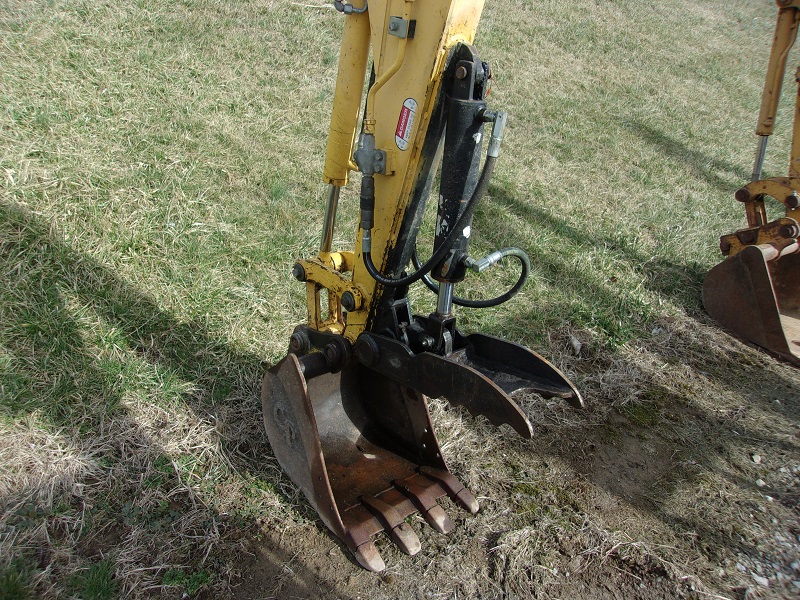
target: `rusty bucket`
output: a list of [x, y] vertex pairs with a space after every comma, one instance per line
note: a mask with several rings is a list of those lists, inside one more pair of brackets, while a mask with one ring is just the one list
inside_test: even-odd
[[712, 318], [739, 337], [766, 350], [770, 353], [800, 366], [800, 256], [799, 247], [796, 242], [781, 249], [771, 244], [750, 245], [726, 259], [708, 273], [703, 288], [703, 304]]
[[446, 533], [453, 529], [453, 523], [436, 501], [446, 495], [473, 514], [479, 509], [475, 498], [447, 469], [435, 436], [424, 397], [416, 391], [402, 386], [358, 365], [348, 366], [338, 373], [323, 373], [307, 379], [300, 358], [291, 353], [266, 375], [262, 389], [265, 423], [272, 448], [282, 468], [301, 489], [326, 526], [344, 542], [362, 566], [374, 572], [386, 567], [371, 538], [380, 531], [386, 531], [401, 550], [412, 555], [421, 549], [420, 540], [405, 519], [417, 511], [439, 532]]
[[526, 439], [533, 435], [531, 422], [510, 395], [526, 389], [547, 398], [558, 397], [577, 407], [583, 407], [583, 397], [558, 369], [527, 348], [486, 335], [455, 336], [457, 348], [449, 358], [426, 352], [415, 354], [399, 341], [364, 332], [355, 347], [356, 360], [347, 361], [340, 370], [331, 370], [324, 351], [301, 355], [289, 354], [266, 373], [262, 386], [263, 415], [269, 442], [281, 467], [298, 486], [329, 529], [342, 540], [362, 566], [372, 571], [384, 570], [385, 564], [371, 538], [383, 530], [402, 551], [412, 555], [421, 549], [420, 541], [406, 518], [417, 512], [438, 532], [449, 533], [455, 525], [437, 501], [446, 496], [473, 515], [480, 508], [473, 494], [447, 469], [431, 420], [426, 397], [442, 397], [497, 425], [507, 425]]

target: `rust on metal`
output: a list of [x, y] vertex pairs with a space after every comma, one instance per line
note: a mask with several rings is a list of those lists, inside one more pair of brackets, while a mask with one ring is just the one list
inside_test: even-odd
[[472, 515], [480, 510], [475, 496], [448, 470], [431, 422], [425, 395], [441, 396], [496, 424], [508, 424], [524, 437], [532, 437], [532, 424], [509, 395], [520, 390], [532, 390], [546, 397], [560, 397], [579, 407], [584, 402], [578, 392], [556, 368], [526, 348], [485, 335], [456, 336], [457, 349], [449, 358], [426, 352], [414, 355], [407, 346], [395, 340], [365, 332], [356, 347], [356, 355], [370, 366], [351, 359], [334, 374], [332, 352], [314, 352], [301, 356], [290, 354], [267, 372], [261, 388], [266, 430], [275, 455], [287, 475], [299, 486], [326, 526], [348, 546], [361, 566], [377, 572], [386, 566], [371, 538], [383, 530], [404, 553], [415, 554], [420, 550], [419, 537], [405, 519], [418, 512], [436, 532], [449, 533], [455, 524], [437, 501], [446, 496]]
[[748, 245], [772, 245], [780, 251], [796, 242], [800, 230], [796, 221], [790, 218], [781, 218], [761, 226], [742, 229], [730, 234], [720, 237], [720, 247], [724, 255], [735, 255], [742, 251]]
[[286, 473], [300, 488], [327, 527], [347, 545], [361, 565], [370, 570], [379, 571], [385, 566], [371, 538], [384, 530], [405, 553], [414, 554], [420, 550], [419, 538], [405, 519], [418, 511], [436, 531], [447, 532], [453, 528], [453, 521], [436, 502], [447, 495], [457, 504], [474, 513], [478, 508], [475, 498], [447, 469], [431, 423], [426, 401], [422, 394], [359, 364], [350, 364], [337, 373], [319, 373], [317, 368], [306, 369], [317, 376], [307, 380], [302, 362], [316, 362], [317, 352], [303, 357], [290, 354], [267, 373], [261, 386], [266, 430], [276, 458]]
[[[752, 181], [735, 192], [735, 199], [744, 204], [748, 227], [720, 237], [720, 249], [727, 258], [709, 272], [703, 286], [703, 304], [712, 318], [743, 339], [795, 364], [800, 365], [800, 229], [800, 199], [797, 194], [800, 189], [800, 68], [796, 77], [798, 87], [788, 177], [761, 178], [768, 137], [773, 131], [788, 54], [795, 42], [800, 24], [800, 0], [777, 0], [779, 11], [770, 56], [756, 131], [758, 138]], [[784, 205], [785, 216], [769, 222], [765, 202], [765, 197], [771, 197]]]
[[749, 245], [740, 252], [726, 259], [708, 273], [703, 288], [703, 302], [708, 314], [723, 326], [744, 339], [792, 363], [800, 365], [800, 275], [800, 247], [796, 241], [779, 252], [773, 245]]

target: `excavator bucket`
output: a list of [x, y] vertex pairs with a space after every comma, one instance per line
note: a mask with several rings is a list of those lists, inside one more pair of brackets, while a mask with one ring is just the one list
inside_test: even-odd
[[413, 555], [421, 549], [419, 537], [404, 519], [418, 510], [440, 532], [449, 532], [454, 525], [435, 501], [446, 495], [472, 512], [478, 509], [474, 496], [446, 470], [425, 403], [420, 394], [356, 366], [347, 367], [338, 373], [328, 373], [306, 380], [299, 358], [291, 353], [266, 375], [262, 394], [266, 427], [272, 448], [283, 469], [301, 489], [326, 526], [345, 543], [362, 566], [372, 571], [384, 570], [385, 565], [371, 538], [384, 529], [404, 552]]
[[[420, 551], [420, 541], [407, 519], [417, 512], [438, 532], [448, 533], [455, 525], [437, 501], [446, 496], [472, 514], [479, 509], [474, 495], [447, 469], [425, 399], [441, 397], [498, 426], [506, 425], [526, 439], [534, 435], [529, 418], [511, 396], [521, 391], [562, 399], [576, 407], [584, 406], [580, 394], [558, 369], [527, 348], [482, 334], [463, 335], [457, 327], [454, 306], [488, 308], [509, 300], [521, 288], [532, 269], [528, 255], [520, 248], [501, 248], [481, 258], [468, 255], [476, 206], [486, 194], [503, 138], [508, 114], [490, 109], [487, 99], [493, 72], [472, 45], [484, 0], [359, 0], [334, 3], [346, 15], [323, 179], [329, 184], [319, 255], [296, 261], [291, 274], [306, 285], [307, 324], [298, 326], [291, 338], [289, 354], [266, 373], [261, 390], [266, 431], [278, 462], [331, 531], [352, 551], [360, 566], [379, 572], [385, 566], [372, 537], [383, 531], [408, 555]], [[518, 283], [501, 295], [479, 301], [457, 297], [455, 289], [471, 271], [479, 274], [506, 257], [521, 263]], [[335, 251], [332, 244], [339, 194], [355, 167], [360, 171], [359, 218], [352, 250]], [[433, 251], [428, 261], [409, 272], [429, 196], [438, 198]], [[408, 287], [422, 280], [436, 289], [436, 308], [427, 317], [413, 314]], [[364, 90], [369, 55], [373, 58], [368, 90]], [[431, 193], [438, 174], [438, 194]]]
[[747, 246], [740, 252], [726, 259], [708, 273], [703, 288], [703, 303], [710, 316], [740, 337], [796, 365], [800, 365], [800, 253], [779, 255], [772, 246], [764, 244]]
[[361, 340], [355, 353], [373, 367], [351, 362], [335, 374], [327, 371], [322, 352], [300, 356], [290, 354], [266, 373], [262, 388], [264, 420], [271, 447], [282, 468], [302, 491], [327, 527], [352, 551], [359, 564], [374, 572], [386, 567], [371, 537], [384, 530], [401, 550], [413, 556], [421, 549], [419, 538], [405, 518], [418, 511], [437, 532], [449, 533], [455, 525], [436, 501], [445, 496], [473, 515], [479, 507], [474, 495], [449, 472], [436, 437], [422, 389], [431, 395], [443, 396], [498, 425], [507, 424], [525, 438], [533, 436], [530, 421], [505, 390], [530, 390], [547, 397], [560, 397], [578, 406], [584, 403], [579, 393], [555, 367], [525, 348], [488, 336], [472, 335], [469, 344], [449, 358], [429, 353], [414, 355], [398, 342], [373, 335]]

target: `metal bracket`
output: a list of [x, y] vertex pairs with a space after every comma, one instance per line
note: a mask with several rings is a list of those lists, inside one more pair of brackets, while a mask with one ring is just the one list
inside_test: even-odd
[[362, 134], [360, 137], [358, 147], [354, 153], [353, 158], [360, 171], [366, 175], [371, 175], [375, 173], [382, 174], [386, 173], [386, 168], [387, 158], [386, 151], [375, 148], [375, 139], [373, 134]]
[[386, 170], [387, 156], [386, 151], [380, 150], [376, 150], [374, 154], [373, 160], [374, 168], [374, 172], [380, 174], [385, 174]]
[[390, 16], [388, 27], [388, 34], [400, 38], [404, 38], [413, 39], [415, 34], [416, 20], [406, 20], [401, 17], [394, 16]]
[[444, 397], [452, 404], [464, 406], [473, 416], [484, 415], [495, 425], [508, 424], [527, 440], [533, 436], [531, 423], [515, 402], [485, 374], [468, 364], [463, 364], [454, 359], [439, 356], [428, 351], [415, 355], [403, 342], [365, 332], [358, 337], [354, 351], [358, 360], [370, 369], [402, 385], [413, 389], [431, 398]]
[[354, 160], [361, 172], [371, 174], [386, 174], [387, 155], [386, 151], [380, 150], [368, 150], [358, 149], [354, 154]]

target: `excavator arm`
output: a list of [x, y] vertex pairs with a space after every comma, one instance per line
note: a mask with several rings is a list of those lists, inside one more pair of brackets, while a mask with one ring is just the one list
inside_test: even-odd
[[[789, 53], [795, 42], [800, 21], [800, 0], [777, 0], [778, 14], [756, 130], [758, 140], [751, 182], [736, 191], [735, 199], [744, 205], [748, 227], [720, 237], [720, 249], [727, 258], [708, 273], [703, 288], [703, 303], [709, 314], [722, 325], [744, 339], [792, 363], [800, 365], [800, 225], [800, 96], [800, 68], [795, 78], [798, 86], [788, 177], [761, 178], [768, 137], [773, 133], [780, 95]], [[784, 205], [784, 217], [768, 221], [765, 197], [771, 197]]]
[[[490, 306], [511, 298], [522, 285], [530, 267], [528, 256], [519, 248], [505, 248], [478, 259], [468, 255], [473, 213], [484, 195], [499, 154], [507, 115], [487, 106], [491, 70], [472, 44], [483, 6], [483, 0], [369, 0], [352, 4], [336, 3], [345, 20], [324, 172], [329, 188], [319, 254], [295, 263], [292, 274], [307, 287], [308, 322], [295, 328], [287, 356], [267, 372], [262, 387], [264, 422], [276, 458], [329, 528], [350, 549], [361, 566], [377, 572], [385, 566], [371, 538], [383, 530], [409, 555], [420, 550], [419, 538], [405, 519], [417, 511], [440, 533], [455, 527], [436, 500], [446, 496], [471, 513], [478, 511], [477, 500], [446, 467], [427, 408], [426, 397], [442, 397], [497, 425], [507, 424], [525, 438], [533, 436], [530, 421], [511, 396], [520, 390], [563, 399], [576, 407], [584, 406], [580, 393], [556, 367], [527, 348], [484, 334], [465, 335], [456, 326], [455, 305]], [[485, 302], [459, 299], [454, 290], [470, 270], [481, 272], [507, 256], [520, 262], [519, 282], [505, 294]], [[360, 209], [353, 250], [335, 250], [332, 243], [341, 188], [348, 185], [352, 171], [360, 171]], [[430, 260], [420, 265], [415, 250], [418, 230], [435, 180], [439, 180], [435, 238]], [[437, 292], [436, 310], [426, 315], [414, 314], [407, 296], [408, 286], [421, 281]]]

